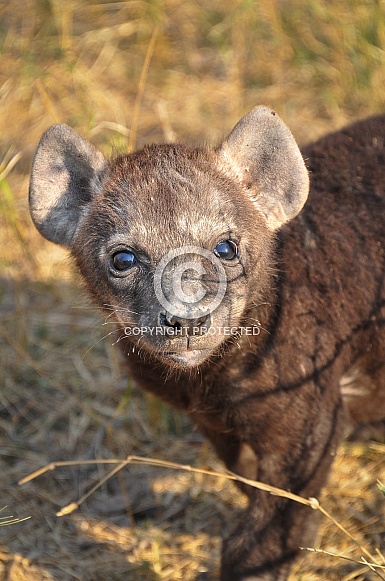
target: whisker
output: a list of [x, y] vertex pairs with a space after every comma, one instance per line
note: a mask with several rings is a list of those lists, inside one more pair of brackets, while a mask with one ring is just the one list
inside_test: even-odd
[[114, 346], [124, 339], [127, 338], [127, 335], [123, 333], [113, 344], [112, 342], [112, 346]]
[[82, 359], [84, 359], [89, 352], [97, 345], [114, 333], [119, 332], [119, 329], [115, 329], [113, 330], [99, 339], [91, 345], [83, 355]]
[[128, 308], [117, 305], [103, 304], [103, 308], [111, 309], [117, 312], [123, 312], [138, 315], [136, 316], [140, 316], [141, 313], [128, 309]]

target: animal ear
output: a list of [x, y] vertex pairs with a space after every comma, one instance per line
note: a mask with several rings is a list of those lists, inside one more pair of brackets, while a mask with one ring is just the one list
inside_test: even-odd
[[94, 195], [101, 191], [104, 176], [106, 172], [107, 163], [102, 154], [65, 124], [59, 124], [50, 127], [43, 135], [38, 146], [33, 162], [30, 181], [29, 197], [31, 216], [37, 228], [44, 237], [56, 243], [70, 247], [75, 233], [79, 225], [87, 213], [87, 207]]
[[268, 228], [275, 230], [298, 214], [307, 199], [309, 188], [309, 182], [308, 173], [298, 147], [289, 129], [273, 111], [265, 107], [257, 107], [240, 120], [222, 144], [218, 152], [228, 169], [235, 173], [260, 212], [266, 217]]

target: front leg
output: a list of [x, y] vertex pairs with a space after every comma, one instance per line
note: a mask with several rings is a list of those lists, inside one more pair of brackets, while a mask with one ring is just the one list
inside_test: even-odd
[[267, 493], [255, 490], [252, 495], [249, 506], [242, 516], [238, 525], [229, 538], [223, 542], [221, 572], [221, 581], [286, 581], [301, 546], [311, 546], [316, 531], [317, 515], [308, 507], [284, 499], [271, 496]]
[[[238, 432], [222, 434], [205, 432], [228, 468], [247, 478], [256, 479], [307, 498], [318, 496], [327, 476], [339, 440], [343, 414], [342, 407], [339, 401], [334, 403], [329, 401], [327, 405], [314, 407], [315, 411], [288, 421], [282, 416], [281, 428], [286, 423], [283, 430], [265, 420], [263, 432], [256, 433], [258, 422], [251, 431], [245, 426]], [[244, 484], [240, 486], [249, 498], [249, 506], [242, 514], [238, 524], [229, 538], [223, 542], [221, 581], [286, 581], [301, 547], [308, 546], [313, 542], [317, 526], [317, 513], [310, 508], [290, 500], [273, 495]], [[235, 436], [241, 432], [246, 441]]]

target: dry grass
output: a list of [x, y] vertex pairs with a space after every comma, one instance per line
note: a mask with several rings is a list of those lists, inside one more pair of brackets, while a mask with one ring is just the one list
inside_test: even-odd
[[[0, 507], [8, 505], [0, 516], [31, 517], [29, 521], [1, 527], [0, 578], [9, 581], [213, 580], [218, 574], [221, 536], [244, 501], [226, 479], [133, 465], [109, 481], [73, 514], [63, 518], [54, 517], [58, 509], [76, 499], [105, 473], [102, 467], [61, 468], [19, 488], [17, 480], [50, 461], [147, 455], [206, 468], [222, 468], [186, 420], [130, 387], [121, 371], [112, 338], [104, 339], [103, 319], [80, 294], [64, 252], [42, 240], [32, 227], [27, 208], [28, 173], [33, 152], [42, 131], [57, 120], [67, 122], [107, 153], [152, 141], [220, 139], [243, 113], [260, 102], [274, 107], [288, 123], [301, 143], [359, 117], [385, 110], [385, 7], [383, 1], [253, 0], [186, 0], [157, 0], [101, 3], [69, 0], [0, 0], [0, 339], [1, 343], [0, 398]], [[382, 447], [349, 443], [340, 448], [329, 485], [323, 495], [322, 504], [371, 553], [384, 546], [384, 500], [375, 483], [385, 479]], [[302, 581], [379, 579], [369, 568], [324, 554], [308, 554], [291, 578]], [[363, 552], [338, 529], [323, 518], [317, 547], [358, 560]]]

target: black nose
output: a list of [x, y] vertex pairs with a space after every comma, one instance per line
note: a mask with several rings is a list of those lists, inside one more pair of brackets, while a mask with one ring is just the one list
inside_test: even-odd
[[172, 329], [176, 336], [185, 336], [202, 335], [206, 333], [210, 327], [211, 321], [210, 314], [208, 314], [199, 318], [190, 319], [172, 315], [167, 312], [161, 312], [159, 315], [159, 324], [164, 327]]

